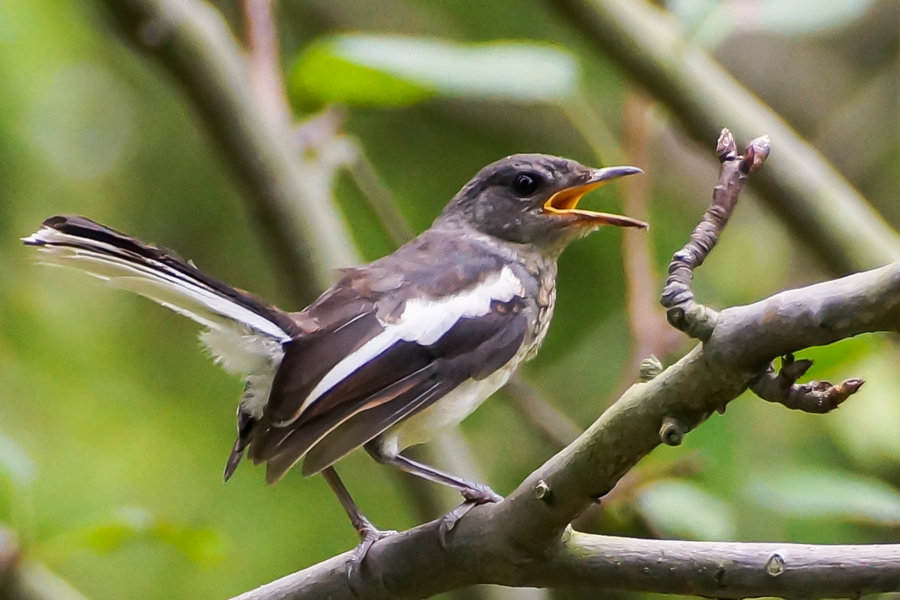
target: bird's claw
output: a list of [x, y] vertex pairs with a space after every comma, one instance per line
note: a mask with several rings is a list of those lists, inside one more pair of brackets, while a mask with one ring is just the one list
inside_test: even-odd
[[459, 521], [470, 511], [477, 506], [483, 504], [501, 502], [504, 498], [483, 484], [478, 484], [461, 491], [464, 502], [446, 514], [441, 520], [438, 527], [438, 536], [441, 547], [446, 549], [449, 544], [449, 535]]
[[472, 486], [460, 491], [466, 503], [471, 503], [475, 505], [490, 503], [501, 502], [504, 498], [487, 486], [483, 484], [473, 484]]
[[362, 565], [372, 545], [383, 538], [388, 537], [396, 533], [396, 531], [390, 530], [380, 530], [367, 521], [357, 530], [360, 536], [360, 544], [351, 552], [346, 564], [346, 575], [350, 589], [354, 596], [359, 596], [362, 589], [363, 578], [362, 571]]
[[460, 519], [468, 513], [473, 508], [479, 504], [467, 500], [446, 514], [441, 520], [438, 527], [438, 536], [441, 547], [445, 549], [449, 546], [449, 535]]

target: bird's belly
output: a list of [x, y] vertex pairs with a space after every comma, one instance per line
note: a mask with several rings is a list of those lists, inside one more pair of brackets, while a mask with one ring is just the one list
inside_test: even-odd
[[492, 394], [505, 384], [514, 370], [514, 364], [518, 362], [515, 358], [483, 380], [467, 380], [427, 408], [391, 428], [381, 435], [378, 441], [382, 452], [388, 456], [394, 456], [407, 447], [428, 441], [443, 429], [458, 424], [470, 414]]

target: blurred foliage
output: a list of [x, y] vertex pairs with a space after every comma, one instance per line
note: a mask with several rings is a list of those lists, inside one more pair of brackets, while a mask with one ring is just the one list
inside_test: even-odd
[[[0, 517], [23, 533], [30, 552], [92, 599], [225, 598], [351, 547], [357, 539], [323, 481], [290, 476], [275, 487], [264, 486], [262, 471], [244, 465], [226, 486], [220, 472], [232, 441], [234, 405], [241, 387], [196, 351], [195, 326], [141, 299], [109, 290], [78, 274], [35, 267], [32, 253], [16, 241], [53, 213], [79, 213], [179, 251], [216, 276], [287, 307], [233, 183], [171, 80], [120, 43], [92, 2], [73, 0], [0, 0], [0, 240], [0, 475], [8, 484], [0, 495]], [[589, 164], [610, 161], [641, 141], [622, 138], [624, 109], [636, 93], [631, 84], [536, 0], [426, 2], [414, 0], [303, 0], [278, 6], [284, 64], [299, 115], [337, 98], [349, 105], [345, 130], [369, 159], [407, 222], [420, 231], [476, 169], [506, 153], [536, 151], [567, 155]], [[702, 456], [703, 469], [689, 479], [647, 477], [631, 494], [625, 511], [597, 515], [596, 528], [682, 537], [861, 543], [897, 541], [900, 497], [900, 352], [892, 339], [868, 336], [802, 354], [817, 360], [814, 378], [866, 377], [862, 392], [831, 416], [798, 414], [745, 397], [689, 435], [680, 448], [660, 448], [640, 467], [650, 473], [693, 452]], [[843, 2], [673, 1], [668, 4], [690, 34], [705, 42], [734, 73], [826, 153], [896, 228], [900, 223], [900, 131], [897, 82], [900, 6], [892, 0]], [[562, 259], [557, 316], [544, 349], [525, 374], [560, 409], [585, 426], [614, 398], [629, 358], [619, 232], [605, 230], [573, 246]], [[698, 296], [715, 307], [750, 302], [773, 292], [829, 276], [799, 251], [774, 215], [753, 201], [748, 194], [719, 246], [698, 275]], [[664, 108], [653, 107], [647, 112], [645, 177], [651, 182], [650, 237], [659, 273], [705, 207], [717, 171], [711, 148], [695, 148], [668, 125]], [[489, 402], [462, 426], [490, 484], [503, 494], [554, 451], [506, 401]], [[420, 521], [398, 479], [357, 452], [339, 468], [364, 511], [381, 527], [403, 529]], [[337, 198], [364, 256], [375, 257], [390, 248], [363, 194], [342, 178]], [[235, 3], [219, 3], [237, 32], [243, 27]], [[587, 200], [591, 206], [617, 204], [611, 188]], [[571, 591], [557, 597], [595, 597]]]
[[377, 35], [343, 35], [321, 40], [303, 51], [297, 61], [291, 77], [291, 90], [298, 101], [310, 97], [321, 103], [337, 102], [349, 106], [379, 106], [394, 107], [408, 105], [439, 96], [528, 102], [557, 101], [573, 93], [575, 85], [575, 61], [568, 53], [548, 47], [523, 43], [458, 44], [435, 39]]
[[662, 480], [643, 486], [637, 499], [639, 509], [648, 521], [661, 536], [688, 539], [729, 540], [734, 538], [736, 531], [734, 510], [729, 503], [713, 496], [706, 490], [688, 481]]
[[207, 527], [202, 528], [192, 527], [159, 519], [144, 509], [122, 507], [106, 518], [87, 524], [73, 527], [42, 543], [37, 552], [37, 556], [51, 562], [60, 562], [70, 559], [73, 553], [86, 550], [102, 554], [108, 554], [119, 551], [127, 545], [145, 542], [166, 544], [179, 551], [190, 561], [201, 566], [215, 565], [224, 559], [225, 552], [224, 543], [218, 531]]
[[789, 3], [778, 0], [760, 0], [745, 3], [731, 2], [721, 2], [717, 0], [669, 0], [666, 4], [671, 12], [679, 18], [689, 31], [694, 32], [694, 37], [709, 46], [714, 46], [726, 40], [735, 32], [758, 32], [782, 35], [815, 35], [831, 29], [844, 27], [861, 18], [874, 4], [873, 0], [795, 0]]

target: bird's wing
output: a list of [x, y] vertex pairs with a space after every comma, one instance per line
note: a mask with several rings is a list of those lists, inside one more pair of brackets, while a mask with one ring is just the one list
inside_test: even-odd
[[394, 299], [390, 294], [368, 304], [362, 296], [355, 296], [349, 281], [344, 279], [333, 291], [335, 306], [352, 307], [338, 327], [326, 327], [286, 344], [283, 362], [274, 382], [264, 420], [252, 435], [250, 455], [255, 462], [269, 462], [268, 479], [275, 480], [305, 455], [304, 474], [317, 472], [402, 420], [429, 405], [469, 378], [482, 379], [514, 357], [528, 331], [523, 284], [507, 266], [442, 296], [409, 296], [389, 319], [378, 311]]
[[149, 245], [80, 216], [55, 216], [46, 220], [40, 230], [22, 240], [26, 244], [40, 248], [44, 262], [81, 269], [118, 287], [140, 294], [196, 321], [208, 329], [201, 337], [225, 368], [232, 372], [245, 374], [256, 370], [261, 362], [276, 362], [280, 359], [281, 345], [290, 339], [295, 328], [288, 315], [245, 292], [233, 288], [203, 273], [172, 251]]

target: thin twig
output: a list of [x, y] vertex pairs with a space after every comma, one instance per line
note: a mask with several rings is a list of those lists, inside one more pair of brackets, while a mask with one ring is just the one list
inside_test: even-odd
[[[716, 326], [717, 312], [695, 301], [691, 285], [694, 269], [700, 266], [714, 246], [727, 223], [736, 205], [739, 193], [748, 175], [762, 166], [770, 150], [768, 137], [764, 136], [751, 141], [743, 155], [737, 155], [735, 140], [729, 130], [723, 129], [716, 149], [722, 164], [718, 185], [714, 189], [712, 203], [691, 235], [687, 244], [674, 255], [669, 267], [669, 276], [661, 296], [661, 303], [666, 308], [669, 321], [675, 327], [702, 341], [708, 340]], [[858, 390], [864, 382], [860, 379], [848, 379], [836, 385], [826, 381], [816, 381], [805, 384], [795, 383], [813, 364], [808, 360], [795, 361], [791, 354], [784, 356], [782, 368], [776, 373], [771, 364], [751, 382], [750, 389], [765, 400], [782, 404], [789, 408], [816, 413], [830, 412]], [[677, 420], [662, 426], [660, 435], [666, 443], [677, 438], [678, 444], [685, 431], [680, 430]]]
[[[590, 506], [571, 523], [577, 531], [594, 532], [602, 531], [603, 515], [608, 509], [633, 504], [634, 496], [641, 487], [656, 481], [669, 478], [689, 478], [694, 477], [703, 470], [703, 462], [698, 452], [693, 452], [689, 454], [659, 463], [638, 466], [626, 473], [616, 484], [611, 491], [596, 500], [596, 504]], [[640, 512], [636, 512], [635, 517], [641, 520], [641, 526], [651, 529], [651, 525]], [[654, 537], [663, 537], [656, 533]]]
[[370, 161], [361, 147], [357, 143], [357, 149], [355, 160], [348, 165], [350, 174], [359, 190], [363, 193], [383, 228], [394, 245], [399, 246], [413, 237], [414, 233], [397, 207], [389, 191], [380, 178], [377, 171]]
[[504, 390], [519, 413], [526, 418], [530, 425], [548, 441], [558, 447], [564, 447], [573, 441], [583, 430], [561, 411], [557, 409], [520, 375], [515, 374], [505, 386]]
[[741, 190], [748, 175], [762, 165], [770, 151], [770, 143], [767, 135], [752, 140], [742, 156], [738, 154], [733, 136], [728, 129], [722, 129], [717, 145], [717, 153], [722, 164], [718, 183], [713, 190], [713, 200], [685, 246], [675, 253], [669, 265], [667, 281], [662, 291], [660, 302], [665, 309], [668, 320], [674, 327], [701, 341], [707, 340], [714, 330], [717, 315], [715, 311], [695, 301], [691, 285], [694, 270], [701, 265], [716, 243], [735, 207]]
[[813, 381], [798, 385], [797, 380], [812, 366], [813, 361], [807, 359], [795, 360], [791, 353], [782, 358], [782, 367], [776, 372], [771, 364], [749, 387], [756, 395], [765, 400], [783, 405], [788, 408], [813, 413], [826, 413], [835, 409], [848, 398], [857, 392], [865, 381], [858, 378], [847, 379], [835, 385], [827, 381]]
[[683, 478], [689, 478], [695, 476], [703, 470], [703, 460], [697, 451], [659, 464], [634, 469], [621, 478], [612, 490], [599, 499], [601, 506], [609, 506], [631, 501], [636, 493], [641, 487], [653, 482], [674, 477]]
[[274, 0], [244, 0], [243, 5], [246, 30], [247, 46], [249, 50], [249, 78], [263, 113], [271, 116], [276, 126], [280, 128], [286, 128], [290, 126], [292, 118], [287, 99], [281, 68], [278, 36], [273, 16]]

